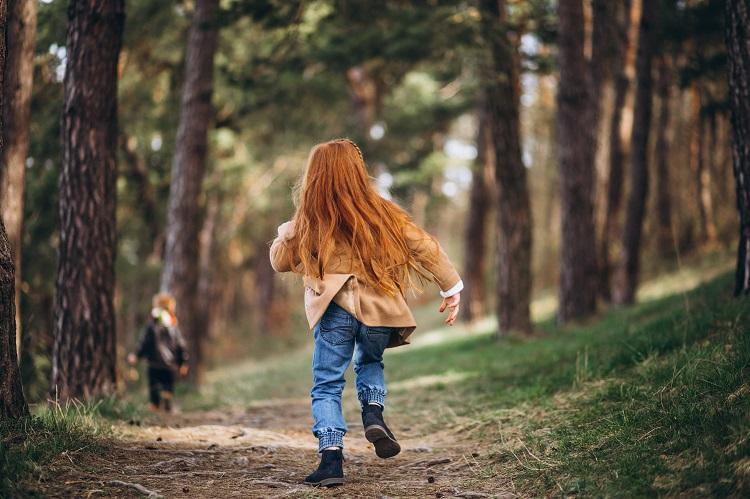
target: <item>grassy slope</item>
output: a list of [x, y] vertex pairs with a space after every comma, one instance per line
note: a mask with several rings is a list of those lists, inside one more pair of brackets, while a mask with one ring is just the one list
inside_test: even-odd
[[[531, 493], [637, 496], [660, 494], [721, 495], [746, 493], [750, 484], [750, 391], [748, 380], [750, 357], [750, 309], [747, 302], [730, 298], [731, 278], [726, 274], [690, 292], [664, 295], [657, 287], [646, 288], [652, 299], [632, 308], [610, 311], [589, 324], [559, 329], [549, 320], [538, 323], [539, 336], [530, 339], [512, 338], [496, 341], [486, 330], [472, 333], [456, 328], [425, 334], [421, 343], [387, 352], [386, 362], [392, 412], [422, 416], [426, 425], [447, 426], [477, 440], [492, 454], [494, 466], [482, 472], [488, 476], [512, 478], [516, 487]], [[250, 363], [217, 371], [201, 396], [189, 396], [186, 401], [188, 409], [246, 402], [268, 398], [305, 397], [309, 388], [309, 352], [298, 352], [268, 363]], [[349, 415], [355, 420], [351, 382], [346, 396]], [[680, 287], [677, 281], [667, 278], [668, 293]]]
[[115, 418], [125, 418], [136, 413], [132, 407], [114, 399], [108, 399], [92, 403], [72, 403], [65, 407], [47, 407], [37, 410], [32, 418], [11, 422], [0, 422], [0, 498], [35, 497], [25, 486], [23, 482], [31, 477], [37, 481], [55, 479], [46, 471], [45, 466], [67, 459], [80, 452], [102, 452], [106, 450], [101, 443], [101, 438], [111, 436], [111, 425], [107, 420]]
[[[585, 496], [708, 495], [747, 494], [750, 479], [750, 387], [747, 376], [750, 359], [750, 309], [747, 302], [730, 299], [731, 277], [722, 276], [686, 294], [675, 293], [686, 279], [663, 278], [657, 286], [647, 286], [643, 305], [609, 312], [589, 324], [559, 329], [549, 320], [538, 322], [538, 337], [495, 340], [486, 326], [475, 332], [459, 327], [420, 333], [412, 346], [388, 351], [385, 362], [390, 392], [388, 409], [398, 428], [398, 414], [422, 421], [425, 426], [448, 428], [478, 442], [483, 454], [492, 456], [492, 465], [480, 471], [482, 476], [504, 481], [510, 479], [525, 495], [580, 494]], [[26, 430], [25, 443], [18, 445], [18, 429], [0, 428], [0, 476], [0, 494], [10, 491], [8, 478], [58, 459], [64, 450], [74, 451], [95, 443], [102, 416], [127, 417], [116, 404], [109, 403], [93, 408], [81, 408], [63, 413], [45, 412]], [[209, 373], [208, 383], [200, 394], [183, 394], [184, 410], [248, 404], [270, 398], [307, 397], [309, 386], [309, 351], [299, 351], [280, 357], [228, 367]], [[356, 402], [349, 382], [346, 409], [351, 419], [356, 419]]]

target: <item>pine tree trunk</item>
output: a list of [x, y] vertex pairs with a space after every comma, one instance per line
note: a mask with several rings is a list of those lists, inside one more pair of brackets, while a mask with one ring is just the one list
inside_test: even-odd
[[[0, 419], [19, 418], [28, 415], [28, 409], [23, 392], [20, 373], [16, 351], [15, 300], [15, 284], [13, 258], [3, 222], [0, 219], [0, 379]], [[7, 0], [0, 0], [0, 89], [2, 89], [6, 72], [6, 38], [8, 4]], [[4, 106], [8, 104], [4, 93], [0, 91], [0, 157], [3, 157], [5, 146], [5, 123], [3, 114]]]
[[195, 317], [199, 262], [198, 242], [201, 223], [201, 197], [208, 145], [208, 128], [212, 118], [213, 67], [218, 35], [217, 23], [218, 0], [197, 0], [188, 40], [180, 120], [175, 148], [167, 216], [167, 236], [161, 282], [161, 290], [171, 292], [177, 301], [177, 316], [182, 329], [188, 340], [191, 357], [191, 379], [195, 382], [200, 382], [203, 339], [205, 331], [198, 329], [199, 319]]
[[695, 182], [695, 188], [699, 218], [700, 241], [704, 244], [715, 241], [717, 237], [717, 231], [713, 217], [713, 201], [711, 191], [711, 172], [708, 166], [709, 161], [706, 140], [707, 117], [704, 112], [701, 88], [695, 83], [692, 88], [691, 97], [692, 112], [691, 121], [692, 128], [690, 146], [690, 160]]
[[498, 335], [502, 336], [511, 332], [530, 333], [532, 329], [530, 317], [532, 225], [526, 169], [522, 161], [520, 141], [519, 106], [519, 72], [516, 44], [512, 43], [508, 35], [506, 5], [504, 1], [482, 0], [482, 22], [485, 38], [489, 41], [490, 61], [484, 71], [483, 84], [487, 102], [488, 118], [491, 129], [491, 138], [495, 155], [495, 175], [498, 197], [496, 222], [497, 226], [497, 297]]
[[670, 66], [666, 56], [661, 56], [658, 65], [658, 78], [659, 114], [655, 147], [656, 175], [657, 236], [659, 251], [662, 256], [669, 256], [674, 254], [674, 243], [672, 235], [672, 225], [669, 162], [669, 156], [672, 137], [670, 118], [670, 105], [672, 78]]
[[643, 222], [648, 192], [648, 144], [651, 125], [653, 92], [652, 64], [657, 42], [658, 1], [644, 1], [639, 31], [639, 44], [636, 63], [637, 84], [636, 89], [630, 164], [630, 183], [631, 189], [628, 201], [625, 224], [622, 237], [622, 254], [617, 272], [613, 300], [617, 304], [628, 304], [634, 302], [637, 285]]
[[115, 390], [116, 344], [115, 317], [113, 300], [115, 277], [114, 272], [116, 247], [117, 103], [117, 69], [125, 18], [124, 0], [72, 0], [68, 7], [67, 62], [64, 84], [63, 135], [63, 162], [60, 178], [59, 210], [60, 234], [54, 315], [54, 339], [52, 373], [52, 395], [63, 401], [73, 398], [87, 398], [111, 394]]
[[0, 162], [0, 207], [12, 250], [15, 270], [16, 336], [16, 347], [20, 362], [21, 342], [20, 297], [21, 279], [21, 243], [23, 211], [25, 165], [29, 146], [29, 129], [33, 72], [33, 61], [36, 32], [38, 0], [10, 0], [8, 13], [7, 56], [6, 78], [2, 90], [5, 94], [4, 124], [5, 146]]
[[[207, 201], [205, 218], [199, 234], [199, 274], [195, 307], [196, 311], [194, 329], [201, 332], [201, 339], [210, 337], [214, 308], [215, 297], [214, 288], [215, 281], [214, 270], [214, 260], [215, 242], [219, 213], [219, 200], [217, 195], [211, 195]], [[205, 355], [202, 350], [200, 355]], [[198, 362], [203, 362], [201, 357]]]
[[346, 70], [346, 76], [356, 118], [356, 123], [359, 130], [359, 134], [366, 144], [371, 141], [371, 128], [375, 124], [379, 109], [383, 90], [382, 86], [372, 74], [372, 71], [365, 65], [357, 65]]
[[256, 304], [257, 310], [256, 325], [257, 331], [261, 334], [272, 334], [275, 288], [275, 272], [270, 264], [270, 260], [263, 254], [256, 258], [254, 267], [255, 273]]
[[478, 111], [477, 140], [477, 156], [474, 164], [465, 235], [464, 268], [463, 278], [464, 284], [461, 313], [464, 320], [473, 321], [485, 315], [486, 300], [485, 283], [487, 268], [486, 255], [487, 233], [487, 223], [492, 204], [491, 187], [486, 172], [491, 165], [490, 159], [489, 140], [490, 127], [488, 121], [488, 113], [486, 107], [486, 99], [481, 99]]
[[558, 5], [559, 27], [559, 62], [560, 74], [557, 99], [557, 119], [558, 161], [560, 172], [562, 225], [559, 306], [559, 320], [563, 322], [588, 316], [596, 312], [597, 274], [593, 197], [595, 172], [591, 152], [594, 131], [580, 123], [591, 123], [589, 100], [591, 96], [587, 65], [584, 53], [584, 24], [582, 0], [560, 0]]
[[725, 15], [726, 42], [728, 50], [729, 82], [732, 127], [733, 131], [733, 164], [737, 193], [737, 205], [740, 217], [739, 239], [735, 285], [735, 296], [750, 295], [750, 8], [745, 0], [727, 0]]
[[598, 261], [600, 266], [599, 293], [608, 302], [611, 298], [612, 257], [611, 244], [619, 239], [621, 232], [621, 215], [624, 174], [624, 165], [629, 153], [629, 143], [631, 138], [633, 105], [632, 98], [632, 82], [635, 69], [635, 52], [637, 44], [638, 22], [640, 15], [640, 0], [625, 0], [622, 5], [619, 52], [617, 59], [625, 61], [620, 64], [615, 81], [615, 94], [610, 126], [606, 204], [602, 234], [600, 240], [599, 257]]

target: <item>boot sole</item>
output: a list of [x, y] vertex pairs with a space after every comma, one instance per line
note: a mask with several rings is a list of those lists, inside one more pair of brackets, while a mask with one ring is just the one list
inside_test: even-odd
[[389, 436], [385, 429], [378, 425], [370, 425], [365, 430], [365, 438], [375, 446], [376, 455], [381, 458], [385, 459], [393, 457], [400, 453], [401, 448], [397, 441]]
[[318, 482], [304, 482], [304, 484], [309, 486], [316, 487], [329, 487], [333, 486], [342, 485], [346, 482], [344, 478], [339, 478], [333, 477], [335, 478], [329, 478], [322, 480]]

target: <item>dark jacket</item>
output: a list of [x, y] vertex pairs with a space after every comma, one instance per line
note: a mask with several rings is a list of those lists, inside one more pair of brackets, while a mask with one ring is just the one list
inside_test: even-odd
[[146, 360], [150, 368], [177, 370], [180, 366], [187, 362], [188, 356], [185, 340], [178, 327], [163, 324], [158, 318], [152, 318], [149, 323], [144, 329], [139, 340], [136, 352], [137, 356]]

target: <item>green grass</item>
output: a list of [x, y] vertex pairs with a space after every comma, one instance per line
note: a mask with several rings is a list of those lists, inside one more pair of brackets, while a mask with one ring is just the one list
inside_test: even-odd
[[[750, 390], [748, 383], [750, 356], [750, 321], [748, 303], [730, 298], [731, 278], [725, 275], [685, 295], [673, 295], [628, 309], [608, 312], [596, 324], [560, 329], [548, 322], [540, 325], [541, 338], [496, 340], [490, 335], [453, 341], [395, 355], [389, 367], [397, 402], [414, 406], [413, 411], [426, 406], [446, 413], [436, 423], [452, 424], [488, 444], [494, 463], [490, 472], [502, 476], [512, 475], [515, 484], [531, 494], [635, 497], [658, 495], [721, 496], [746, 494], [750, 489]], [[409, 389], [409, 380], [434, 380], [420, 391]], [[399, 379], [406, 388], [399, 390]]]
[[72, 402], [66, 405], [46, 406], [35, 409], [32, 416], [21, 420], [0, 422], [0, 498], [10, 498], [34, 496], [24, 484], [33, 477], [37, 480], [51, 479], [45, 467], [55, 460], [83, 452], [90, 453], [103, 452], [102, 437], [111, 437], [111, 420], [138, 418], [142, 413], [136, 407], [113, 398], [109, 398], [93, 402]]
[[[415, 333], [413, 346], [387, 350], [385, 362], [389, 389], [388, 410], [396, 426], [408, 423], [424, 433], [433, 429], [451, 431], [457, 438], [476, 441], [485, 465], [478, 473], [484, 479], [512, 482], [521, 496], [645, 497], [656, 496], [747, 496], [750, 492], [750, 313], [748, 301], [731, 298], [731, 275], [716, 276], [716, 268], [703, 271], [683, 270], [645, 285], [641, 305], [607, 312], [583, 324], [560, 328], [549, 318], [538, 323], [535, 337], [494, 339], [491, 326], [442, 328]], [[0, 495], [17, 496], [16, 478], [44, 474], [47, 465], [65, 452], [98, 452], [99, 436], [108, 434], [110, 419], [141, 419], [133, 404], [110, 400], [96, 404], [42, 410], [33, 418], [15, 426], [0, 427]], [[198, 392], [184, 391], [179, 398], [184, 410], [250, 405], [271, 399], [308, 398], [310, 378], [309, 344], [306, 349], [209, 371], [206, 385]], [[355, 420], [357, 408], [351, 382], [345, 395], [347, 416]], [[689, 292], [680, 291], [698, 284], [702, 275], [711, 279]]]
[[[538, 324], [536, 337], [495, 339], [491, 331], [459, 327], [417, 333], [414, 345], [387, 351], [385, 363], [390, 392], [389, 411], [431, 427], [447, 429], [477, 440], [493, 462], [482, 474], [512, 481], [526, 495], [569, 495], [627, 497], [663, 495], [719, 496], [747, 494], [750, 481], [750, 308], [748, 302], [731, 298], [731, 276], [723, 274], [689, 292], [679, 292], [679, 280], [673, 275], [644, 287], [653, 298], [635, 307], [609, 311], [583, 325], [559, 328], [549, 319]], [[213, 372], [201, 393], [187, 396], [186, 408], [249, 404], [267, 398], [306, 397], [310, 386], [309, 349], [264, 362], [251, 362]], [[345, 395], [348, 416], [355, 417], [356, 405], [351, 382]], [[682, 270], [683, 289], [699, 282], [698, 276]]]

